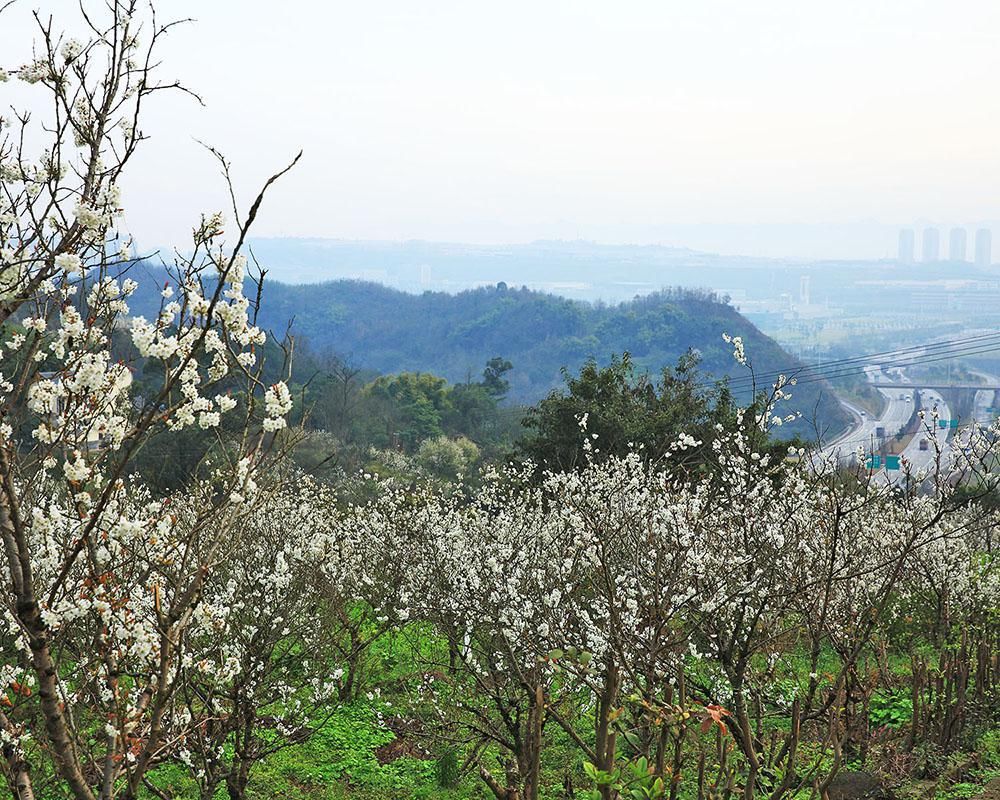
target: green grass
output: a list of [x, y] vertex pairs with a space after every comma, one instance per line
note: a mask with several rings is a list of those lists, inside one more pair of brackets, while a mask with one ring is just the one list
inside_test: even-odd
[[[247, 795], [252, 800], [271, 800], [276, 797], [291, 800], [338, 800], [343, 797], [361, 800], [419, 798], [438, 800], [469, 800], [484, 797], [475, 777], [466, 777], [454, 790], [437, 787], [437, 761], [404, 756], [388, 764], [380, 764], [375, 749], [392, 741], [395, 734], [378, 723], [375, 704], [363, 699], [357, 703], [338, 708], [318, 731], [304, 744], [281, 751], [252, 770]], [[197, 798], [197, 786], [184, 770], [174, 764], [157, 769], [154, 783], [170, 796], [178, 798]], [[228, 796], [222, 786], [216, 793], [216, 800], [223, 800]]]
[[[446, 662], [447, 652], [442, 641], [423, 626], [415, 625], [402, 634], [382, 638], [368, 651], [368, 676], [379, 676], [356, 701], [336, 706], [308, 740], [277, 753], [253, 768], [248, 793], [250, 800], [281, 798], [292, 800], [390, 800], [412, 798], [427, 800], [482, 800], [490, 794], [474, 769], [459, 778], [455, 773], [467, 754], [460, 748], [450, 750], [444, 745], [430, 753], [421, 754], [422, 747], [435, 748], [423, 728], [434, 716], [414, 692], [417, 664]], [[581, 751], [555, 723], [546, 727], [541, 796], [545, 800], [565, 797], [564, 783], [568, 775], [579, 792], [587, 787]], [[897, 654], [890, 660], [889, 671], [900, 683], [883, 689], [872, 699], [871, 724], [897, 729], [908, 722], [911, 712], [907, 681], [910, 657]], [[981, 768], [961, 777], [963, 782], [941, 788], [935, 800], [963, 800], [974, 797], [983, 784], [1000, 773], [1000, 731], [988, 730], [975, 743]], [[783, 654], [773, 678], [789, 697], [806, 690], [811, 665], [806, 653], [793, 648]], [[152, 781], [171, 798], [198, 798], [197, 785], [180, 765], [164, 765], [156, 770]], [[378, 750], [396, 740], [396, 715], [407, 721], [406, 732], [394, 759], [381, 764]], [[836, 671], [836, 657], [824, 650], [816, 668], [821, 688], [830, 684]], [[809, 740], [802, 742], [797, 759], [802, 767], [830, 758]], [[712, 670], [705, 663], [694, 663], [691, 672], [710, 682]], [[480, 756], [499, 775], [495, 752], [487, 749]], [[680, 787], [680, 796], [687, 799], [692, 788], [687, 775]], [[225, 789], [221, 786], [214, 800], [227, 800]], [[629, 756], [623, 739], [620, 756], [626, 761]], [[578, 721], [586, 737], [586, 713]], [[777, 730], [786, 727], [780, 721], [773, 724]]]

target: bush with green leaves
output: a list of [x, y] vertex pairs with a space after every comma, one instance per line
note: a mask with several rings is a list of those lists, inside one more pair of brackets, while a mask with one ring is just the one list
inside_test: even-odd
[[424, 440], [420, 445], [416, 457], [418, 464], [430, 473], [445, 478], [454, 479], [461, 475], [468, 475], [473, 471], [480, 456], [478, 447], [466, 437], [459, 437], [455, 439], [444, 436]]

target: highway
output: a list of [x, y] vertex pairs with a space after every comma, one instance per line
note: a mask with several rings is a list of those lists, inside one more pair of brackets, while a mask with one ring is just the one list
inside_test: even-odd
[[[853, 429], [823, 447], [818, 454], [822, 460], [834, 458], [839, 466], [852, 463], [860, 447], [867, 454], [878, 451], [883, 439], [876, 434], [882, 427], [885, 441], [891, 440], [908, 422], [913, 412], [914, 392], [897, 389], [879, 388], [886, 401], [881, 416], [874, 417], [853, 405], [842, 401], [859, 422]], [[920, 473], [926, 473], [932, 468], [936, 455], [933, 443], [929, 443], [926, 450], [919, 449], [921, 440], [931, 438], [927, 430], [914, 435], [901, 454], [901, 461], [908, 462], [910, 473], [915, 477]], [[914, 385], [913, 390], [919, 390], [921, 406], [925, 412], [925, 424], [933, 425], [933, 413], [936, 408], [938, 419], [950, 420], [950, 409], [938, 391]], [[893, 377], [886, 376], [878, 365], [870, 365], [863, 368], [870, 383], [891, 382], [910, 383], [902, 368], [889, 369]], [[881, 483], [896, 483], [905, 477], [904, 469], [887, 471], [883, 468], [875, 472], [874, 479]], [[945, 452], [950, 428], [935, 427], [933, 435]]]
[[[842, 400], [841, 402], [854, 416], [857, 422], [854, 428], [824, 446], [821, 451], [823, 457], [835, 456], [839, 462], [851, 459], [859, 448], [863, 448], [867, 452], [878, 446], [880, 439], [877, 434], [878, 428], [883, 428], [885, 437], [892, 438], [905, 425], [912, 413], [912, 392], [886, 389], [878, 389], [885, 399], [885, 407], [881, 416], [875, 417], [853, 404]], [[863, 368], [870, 383], [886, 379], [879, 367], [873, 365]]]
[[[950, 421], [951, 415], [948, 405], [937, 391], [925, 389], [921, 391], [921, 405], [925, 413], [924, 425], [933, 427], [935, 438], [942, 451], [942, 464], [947, 465], [947, 439], [952, 430], [948, 427], [942, 428], [934, 423], [933, 413], [936, 409], [939, 420]], [[901, 455], [909, 464], [909, 470], [915, 476], [928, 473], [932, 469], [937, 455], [933, 443], [929, 441], [927, 450], [920, 450], [920, 441], [931, 437], [925, 429], [915, 434]], [[888, 476], [895, 482], [902, 477], [902, 470], [894, 475]]]

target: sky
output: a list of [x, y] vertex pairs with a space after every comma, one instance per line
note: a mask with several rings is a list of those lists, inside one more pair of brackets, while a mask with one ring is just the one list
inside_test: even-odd
[[[182, 96], [162, 97], [150, 106], [143, 129], [153, 137], [136, 158], [124, 188], [131, 230], [143, 245], [182, 244], [198, 214], [223, 205], [224, 191], [213, 162], [196, 141], [208, 142], [228, 155], [247, 204], [258, 184], [302, 148], [301, 164], [269, 195], [256, 235], [393, 240], [418, 239], [490, 243], [552, 238], [681, 245], [756, 255], [832, 257], [887, 255], [899, 225], [969, 225], [1000, 219], [1000, 95], [994, 85], [1000, 62], [1000, 4], [992, 0], [840, 0], [831, 3], [796, 0], [540, 0], [473, 1], [168, 0], [159, 4], [160, 15], [197, 20], [175, 31], [161, 50], [163, 78], [178, 78], [205, 97], [205, 108]], [[0, 65], [15, 66], [30, 54], [32, 7], [51, 14], [70, 34], [79, 29], [75, 0], [20, 0], [0, 18]], [[802, 225], [802, 236], [788, 236], [788, 225]], [[2, 83], [0, 98], [21, 92]]]

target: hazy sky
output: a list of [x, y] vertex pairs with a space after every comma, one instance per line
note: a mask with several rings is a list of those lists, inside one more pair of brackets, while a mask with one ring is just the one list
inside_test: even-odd
[[[246, 191], [303, 147], [304, 161], [269, 197], [257, 234], [392, 239], [418, 238], [486, 242], [522, 241], [545, 236], [647, 241], [674, 235], [655, 231], [660, 224], [878, 221], [890, 225], [930, 220], [944, 225], [1000, 218], [1000, 95], [994, 83], [1000, 71], [1000, 4], [992, 0], [754, 0], [545, 1], [281, 0], [165, 0], [159, 12], [198, 21], [177, 31], [162, 52], [165, 77], [179, 77], [205, 96], [205, 109], [177, 96], [152, 105], [143, 128], [154, 137], [137, 158], [126, 188], [132, 229], [143, 243], [177, 243], [200, 211], [220, 206], [222, 195], [212, 162], [193, 141], [201, 138], [228, 153]], [[13, 67], [29, 52], [27, 16], [32, 7], [55, 13], [73, 31], [75, 1], [20, 0], [0, 21], [0, 63]], [[781, 237], [763, 247], [780, 255]]]

